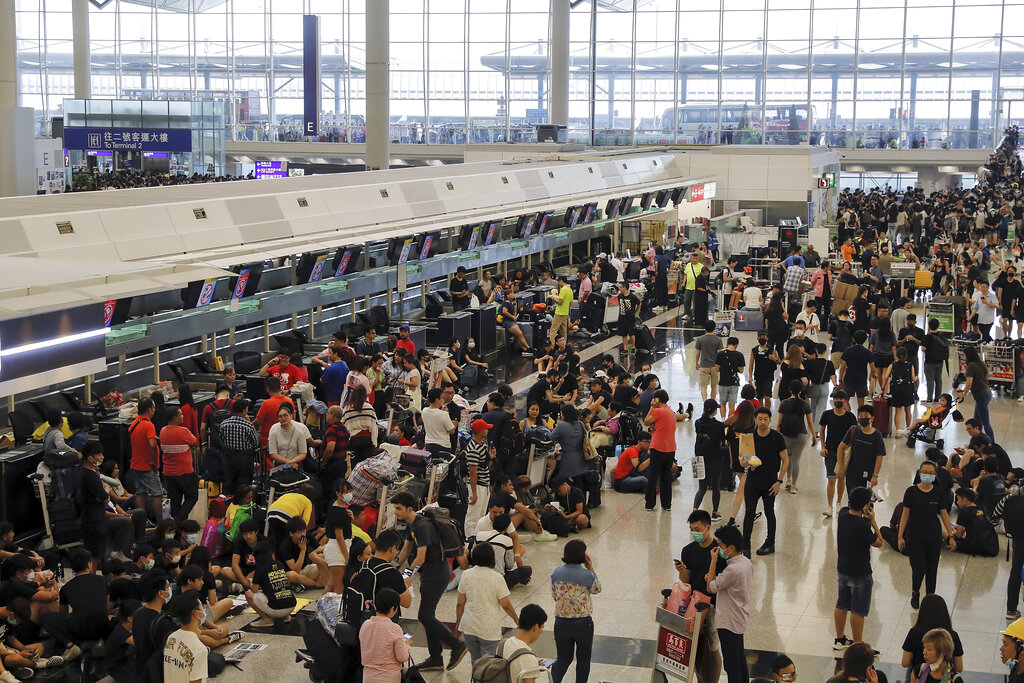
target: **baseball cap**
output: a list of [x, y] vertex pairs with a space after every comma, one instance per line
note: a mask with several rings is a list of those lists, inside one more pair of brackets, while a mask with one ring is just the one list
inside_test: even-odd
[[401, 325], [399, 328], [400, 331], [410, 331], [410, 327], [407, 325]]
[[703, 406], [705, 412], [709, 412], [717, 410], [719, 407], [719, 403], [714, 399], [710, 398], [705, 400]]
[[471, 423], [470, 428], [474, 432], [491, 429], [494, 426], [481, 419], [476, 419]]
[[604, 379], [608, 377], [607, 373], [603, 370], [599, 370], [594, 373], [594, 378]]

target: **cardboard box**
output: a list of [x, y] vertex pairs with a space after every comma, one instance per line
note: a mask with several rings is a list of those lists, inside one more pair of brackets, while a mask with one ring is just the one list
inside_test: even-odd
[[858, 286], [847, 283], [836, 281], [833, 286], [833, 290], [832, 294], [835, 299], [841, 299], [847, 301], [852, 301], [856, 296], [858, 290]]
[[836, 316], [840, 310], [848, 310], [852, 304], [852, 300], [838, 299], [834, 299], [831, 313]]

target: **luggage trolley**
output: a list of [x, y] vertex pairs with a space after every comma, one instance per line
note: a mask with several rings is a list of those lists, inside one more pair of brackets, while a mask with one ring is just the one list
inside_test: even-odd
[[82, 545], [80, 519], [68, 519], [66, 515], [61, 515], [59, 519], [52, 519], [50, 513], [50, 503], [59, 498], [68, 498], [64, 492], [63, 478], [60, 473], [51, 475], [51, 480], [48, 484], [43, 473], [37, 471], [27, 475], [27, 479], [35, 485], [34, 494], [40, 500], [43, 516], [45, 534], [38, 545], [40, 550], [56, 549], [60, 550]]
[[1015, 363], [1014, 358], [1016, 347], [1011, 344], [996, 343], [982, 344], [981, 349], [988, 373], [988, 381], [992, 384], [1008, 389], [1013, 389], [1015, 382]]
[[[310, 477], [301, 470], [293, 466], [282, 464], [269, 470], [269, 488], [266, 508], [269, 512], [271, 506], [276, 499], [278, 492], [288, 492], [296, 489], [310, 481]], [[268, 513], [264, 521], [263, 535], [268, 536], [270, 516]]]
[[[980, 352], [981, 340], [958, 338], [954, 338], [953, 341], [957, 354], [958, 368], [957, 374], [954, 378], [954, 386], [963, 382], [966, 375], [966, 364], [965, 351], [970, 348], [976, 349]], [[1011, 363], [1011, 377], [1012, 375], [1012, 361]]]
[[393, 482], [383, 484], [380, 489], [379, 512], [374, 537], [378, 536], [381, 532], [394, 526], [397, 520], [394, 513], [394, 507], [390, 501], [397, 495], [408, 488], [415, 478], [412, 474], [400, 471], [400, 478]]

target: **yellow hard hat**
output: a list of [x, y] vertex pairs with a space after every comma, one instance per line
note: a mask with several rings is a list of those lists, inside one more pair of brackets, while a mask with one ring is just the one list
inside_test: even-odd
[[1023, 643], [1024, 643], [1024, 618], [1020, 618], [1011, 623], [1007, 628], [1000, 632], [1001, 634], [1007, 636]]

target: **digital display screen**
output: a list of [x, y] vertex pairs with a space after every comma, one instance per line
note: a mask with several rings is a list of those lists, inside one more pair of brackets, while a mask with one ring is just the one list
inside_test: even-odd
[[484, 246], [489, 246], [495, 243], [498, 237], [498, 231], [502, 223], [501, 221], [491, 221], [487, 226], [487, 231], [486, 238], [484, 242]]
[[547, 211], [541, 214], [536, 230], [536, 235], [543, 235], [550, 224], [553, 215], [553, 211]]

